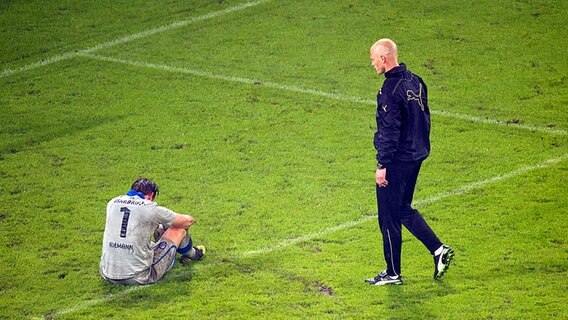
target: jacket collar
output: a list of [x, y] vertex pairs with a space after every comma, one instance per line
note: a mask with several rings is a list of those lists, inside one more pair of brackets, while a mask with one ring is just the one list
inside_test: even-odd
[[407, 71], [406, 65], [403, 63], [402, 62], [399, 66], [395, 67], [384, 74], [386, 78], [397, 77], [401, 77], [401, 75]]

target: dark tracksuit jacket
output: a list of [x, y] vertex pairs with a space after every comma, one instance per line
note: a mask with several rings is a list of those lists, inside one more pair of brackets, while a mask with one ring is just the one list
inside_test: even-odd
[[427, 158], [430, 152], [430, 114], [427, 97], [427, 88], [423, 80], [418, 76], [408, 71], [405, 65], [401, 64], [385, 73], [385, 80], [377, 96], [377, 110], [376, 117], [378, 129], [374, 137], [374, 145], [377, 150], [377, 158], [378, 166], [387, 168], [387, 175], [388, 187], [376, 187], [379, 213], [378, 218], [383, 240], [383, 248], [388, 275], [400, 275], [401, 271], [400, 262], [400, 255], [402, 242], [401, 223], [426, 246], [432, 254], [442, 244], [425, 221], [419, 212], [411, 207], [412, 198], [422, 161]]
[[374, 145], [377, 150], [377, 160], [379, 164], [387, 168], [393, 161], [416, 162], [424, 160], [430, 153], [430, 113], [427, 98], [427, 87], [421, 78], [407, 70], [406, 65], [402, 64], [385, 73], [385, 80], [382, 87], [377, 96], [377, 111], [376, 118], [378, 129], [374, 137]]

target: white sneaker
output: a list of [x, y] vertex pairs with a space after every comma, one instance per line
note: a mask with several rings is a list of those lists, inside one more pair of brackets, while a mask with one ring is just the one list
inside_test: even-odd
[[368, 278], [364, 281], [370, 284], [379, 286], [384, 285], [399, 285], [403, 284], [402, 276], [391, 276], [387, 274], [386, 270], [382, 270], [384, 271], [379, 272], [376, 277], [372, 278]]
[[435, 266], [434, 275], [434, 279], [440, 279], [445, 273], [447, 271], [454, 256], [454, 252], [452, 248], [443, 244], [442, 251], [439, 255], [434, 256], [434, 262]]

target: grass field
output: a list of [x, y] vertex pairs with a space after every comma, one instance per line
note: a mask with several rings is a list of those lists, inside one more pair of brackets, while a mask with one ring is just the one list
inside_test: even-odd
[[[0, 269], [0, 319], [404, 319], [568, 319], [568, 208], [568, 74], [567, 1], [524, 0], [496, 1], [212, 1], [29, 1], [0, 1]], [[397, 41], [401, 60], [429, 84], [433, 128], [431, 157], [423, 165], [414, 202], [441, 238], [456, 250], [456, 260], [442, 281], [433, 281], [432, 257], [407, 231], [403, 236], [403, 287], [371, 287], [362, 281], [384, 267], [377, 224], [374, 185], [375, 152], [371, 143], [375, 127], [375, 95], [382, 82], [370, 65], [368, 49], [381, 36]], [[157, 180], [161, 191], [157, 202], [179, 212], [192, 214], [198, 222], [191, 230], [195, 241], [209, 247], [207, 259], [189, 266], [176, 265], [160, 284], [136, 287], [114, 286], [103, 281], [98, 273], [106, 201], [124, 192], [139, 175]]]

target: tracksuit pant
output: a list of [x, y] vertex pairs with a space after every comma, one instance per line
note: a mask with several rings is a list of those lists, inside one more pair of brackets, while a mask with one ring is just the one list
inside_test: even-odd
[[405, 226], [417, 239], [421, 241], [431, 254], [442, 245], [442, 243], [420, 214], [418, 210], [412, 208], [411, 205], [415, 187], [422, 162], [396, 162], [388, 165], [386, 178], [389, 186], [383, 187], [376, 186], [376, 191], [378, 206], [378, 220], [381, 233], [382, 232], [384, 256], [387, 267], [387, 273], [392, 276], [397, 276], [401, 274], [401, 256], [402, 240], [401, 225]]

